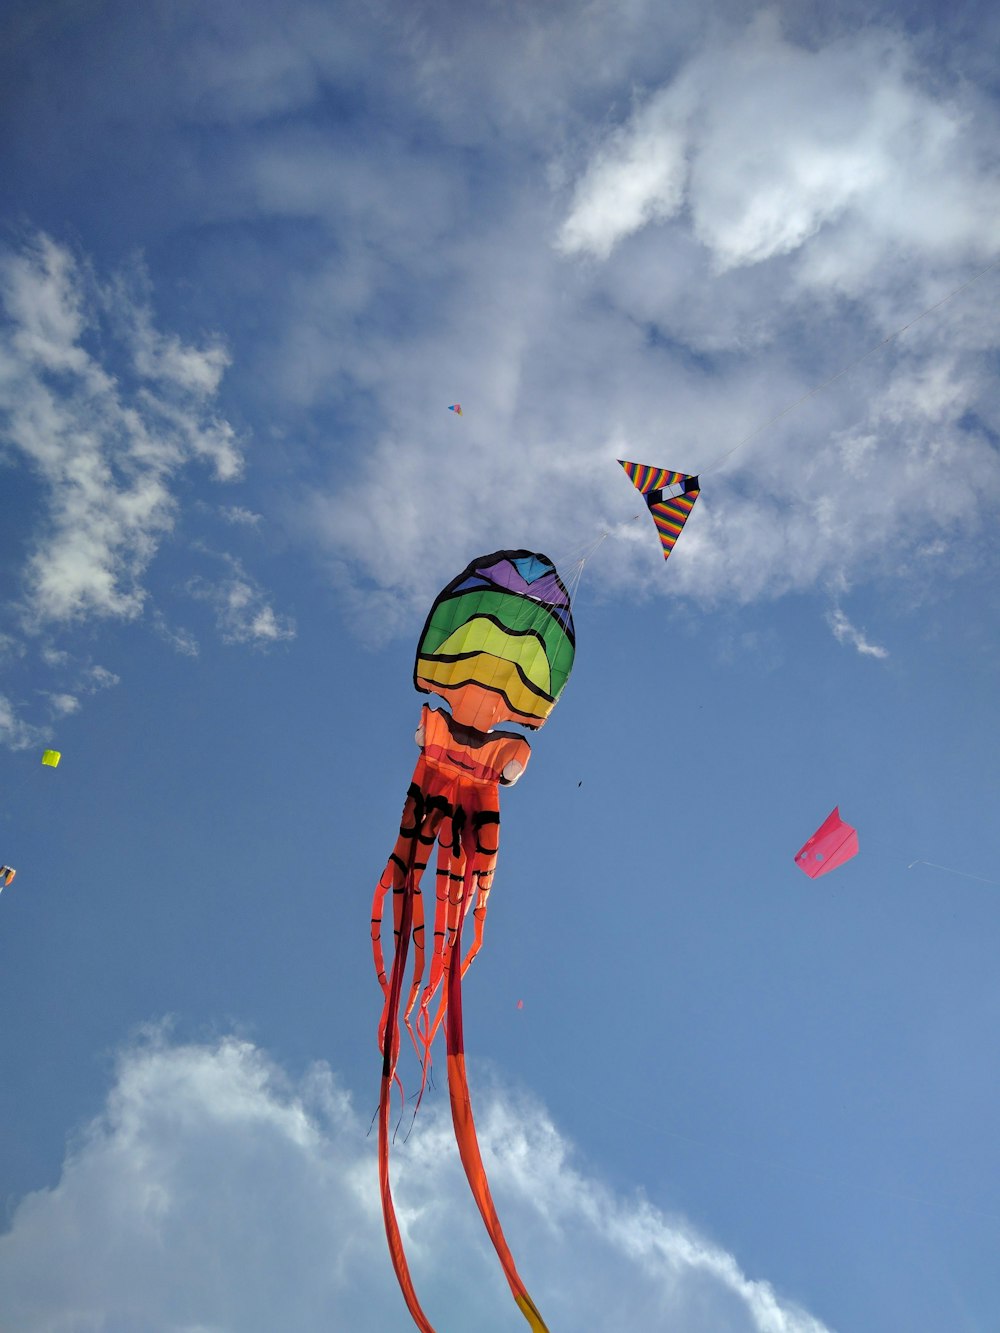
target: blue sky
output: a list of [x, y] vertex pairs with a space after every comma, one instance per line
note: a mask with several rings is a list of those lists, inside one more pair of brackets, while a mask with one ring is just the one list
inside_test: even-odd
[[[683, 1333], [983, 1333], [996, 1327], [1000, 1084], [996, 1076], [998, 895], [998, 282], [994, 268], [868, 357], [852, 363], [993, 264], [999, 252], [997, 14], [988, 8], [590, 4], [167, 4], [9, 5], [0, 40], [0, 473], [4, 495], [0, 635], [1, 855], [19, 874], [0, 899], [0, 1324], [26, 1332], [177, 1333], [410, 1327], [385, 1250], [371, 1137], [380, 1065], [367, 916], [415, 760], [412, 652], [431, 597], [475, 555], [506, 546], [543, 550], [564, 567], [606, 531], [576, 595], [577, 665], [521, 784], [504, 796], [502, 849], [485, 944], [464, 992], [472, 1091], [501, 1218], [527, 1284], [554, 1333], [671, 1329]], [[417, 1291], [440, 1333], [522, 1327], [460, 1174], [441, 1071], [393, 1168]], [[704, 493], [667, 566], [616, 457], [702, 474]], [[861, 834], [857, 859], [811, 884], [792, 855], [836, 803]]]

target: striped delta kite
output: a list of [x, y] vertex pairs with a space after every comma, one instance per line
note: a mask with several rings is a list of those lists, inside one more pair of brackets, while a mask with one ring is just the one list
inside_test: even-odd
[[618, 460], [631, 481], [644, 497], [660, 538], [664, 559], [668, 559], [680, 533], [692, 510], [700, 492], [699, 477], [625, 460]]
[[[451, 712], [424, 704], [416, 737], [420, 753], [404, 806], [398, 839], [373, 896], [371, 934], [375, 968], [384, 998], [378, 1038], [382, 1056], [378, 1147], [380, 1190], [390, 1256], [409, 1312], [421, 1333], [435, 1333], [414, 1291], [393, 1205], [389, 1175], [390, 1111], [404, 1025], [422, 1064], [422, 1093], [431, 1063], [431, 1045], [444, 1022], [450, 1106], [459, 1153], [476, 1202], [519, 1309], [535, 1333], [548, 1330], [525, 1287], [506, 1242], [491, 1196], [476, 1134], [465, 1067], [461, 982], [481, 946], [499, 839], [499, 786], [516, 783], [531, 756], [528, 741], [518, 732], [492, 729], [503, 721], [538, 730], [547, 719], [570, 675], [576, 643], [569, 595], [552, 562], [537, 552], [500, 551], [475, 559], [435, 600], [419, 641], [414, 672], [415, 688], [444, 698]], [[436, 845], [433, 931], [428, 949], [421, 879]], [[382, 942], [384, 913], [391, 899], [393, 953], [388, 967]], [[474, 937], [463, 958], [463, 926], [471, 912]], [[414, 962], [404, 1000], [406, 964], [412, 943]]]

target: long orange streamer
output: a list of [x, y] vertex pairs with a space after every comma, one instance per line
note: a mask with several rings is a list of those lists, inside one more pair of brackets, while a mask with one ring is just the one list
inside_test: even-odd
[[[548, 1333], [548, 1329], [521, 1279], [506, 1241], [491, 1194], [476, 1133], [465, 1067], [461, 980], [461, 941], [462, 921], [460, 917], [448, 975], [446, 1030], [448, 1081], [453, 1124], [461, 1158], [472, 1192], [517, 1304], [534, 1333]], [[467, 896], [475, 871], [475, 859], [471, 849], [467, 849], [466, 874], [466, 892]]]
[[[474, 1124], [465, 1065], [461, 982], [482, 942], [483, 926], [496, 858], [499, 829], [498, 779], [512, 744], [526, 761], [527, 744], [520, 737], [499, 733], [483, 740], [469, 756], [481, 761], [484, 751], [500, 756], [494, 768], [479, 763], [477, 776], [421, 754], [408, 793], [395, 849], [374, 893], [371, 924], [374, 966], [385, 998], [379, 1033], [383, 1061], [379, 1106], [378, 1164], [383, 1216], [391, 1260], [408, 1310], [421, 1333], [435, 1333], [416, 1296], [391, 1195], [389, 1162], [391, 1106], [400, 1046], [402, 1017], [419, 1052], [426, 1080], [432, 1040], [439, 1024], [445, 1020], [449, 1092], [455, 1134], [466, 1176], [516, 1302], [534, 1333], [549, 1333], [518, 1272], [501, 1227], [489, 1187]], [[425, 927], [421, 880], [436, 842], [438, 846], [436, 905], [430, 974], [421, 994], [425, 954]], [[387, 977], [381, 939], [383, 910], [391, 889], [395, 943], [391, 969]], [[475, 935], [466, 957], [462, 958], [462, 927], [470, 910], [475, 918]], [[404, 980], [411, 939], [414, 947], [413, 976], [404, 1006]], [[441, 994], [435, 1019], [430, 1018], [429, 1004], [440, 987]], [[419, 1041], [410, 1021], [419, 994], [416, 1024]]]
[[380, 1092], [378, 1154], [380, 1188], [384, 1221], [391, 1259], [407, 1308], [421, 1333], [434, 1333], [433, 1327], [422, 1310], [412, 1282], [392, 1200], [389, 1173], [389, 1136], [392, 1089], [395, 1077], [395, 1064], [399, 1046], [398, 1013], [406, 961], [411, 933], [414, 895], [413, 890], [413, 868], [411, 863], [406, 875], [399, 929], [389, 986], [389, 1006], [383, 1036], [383, 1066]]

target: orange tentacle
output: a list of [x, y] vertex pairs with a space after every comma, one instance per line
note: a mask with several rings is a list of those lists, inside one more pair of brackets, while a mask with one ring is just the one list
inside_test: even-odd
[[391, 1260], [408, 1310], [421, 1333], [434, 1333], [433, 1327], [422, 1310], [411, 1279], [391, 1195], [389, 1165], [391, 1091], [394, 1078], [395, 1061], [399, 1043], [398, 1022], [399, 1004], [411, 931], [413, 896], [413, 871], [406, 876], [397, 941], [389, 988], [389, 1007], [383, 1042], [383, 1067], [380, 1091], [378, 1160], [380, 1188], [384, 1222]]
[[[476, 1133], [465, 1066], [461, 982], [463, 968], [457, 965], [461, 955], [461, 917], [447, 980], [447, 1058], [449, 1093], [454, 1129], [462, 1163], [474, 1197], [518, 1307], [534, 1333], [548, 1333], [547, 1327], [521, 1279], [506, 1241], [491, 1194]], [[475, 857], [470, 854], [467, 863], [466, 885], [471, 890], [474, 873]]]
[[[435, 1333], [421, 1307], [411, 1279], [391, 1194], [389, 1162], [391, 1100], [400, 1043], [400, 1007], [408, 953], [417, 913], [422, 926], [420, 879], [427, 860], [420, 850], [434, 844], [442, 815], [439, 807], [428, 808], [419, 782], [423, 775], [419, 763], [407, 798], [396, 845], [375, 892], [372, 911], [372, 944], [376, 969], [385, 999], [379, 1027], [379, 1040], [383, 1058], [379, 1106], [378, 1166], [383, 1218], [391, 1260], [406, 1306], [420, 1333]], [[392, 887], [395, 944], [391, 972], [386, 979], [381, 934], [385, 896]], [[415, 968], [422, 964], [420, 946], [415, 944]]]

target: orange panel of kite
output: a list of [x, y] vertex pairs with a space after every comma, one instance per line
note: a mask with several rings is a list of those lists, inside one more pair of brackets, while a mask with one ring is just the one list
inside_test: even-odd
[[857, 830], [842, 820], [839, 811], [839, 807], [835, 807], [828, 817], [797, 853], [794, 859], [799, 868], [811, 878], [815, 879], [842, 865], [857, 854], [859, 849]]
[[[531, 757], [528, 741], [518, 732], [491, 729], [497, 721], [515, 721], [535, 729], [543, 725], [567, 681], [576, 646], [569, 596], [551, 561], [536, 552], [497, 551], [474, 561], [436, 598], [418, 645], [413, 679], [418, 690], [440, 694], [452, 711], [424, 705], [416, 738], [420, 753], [405, 802], [397, 842], [375, 890], [371, 915], [371, 937], [375, 970], [384, 996], [378, 1036], [382, 1059], [378, 1145], [380, 1192], [390, 1256], [410, 1315], [421, 1333], [434, 1333], [413, 1286], [392, 1201], [389, 1167], [391, 1101], [404, 1026], [422, 1065], [422, 1096], [431, 1062], [431, 1047], [439, 1027], [444, 1023], [450, 1105], [459, 1154], [474, 1197], [516, 1303], [534, 1333], [548, 1331], [519, 1274], [496, 1213], [479, 1148], [466, 1073], [461, 982], [480, 949], [499, 844], [499, 787], [517, 782]], [[432, 855], [435, 859], [432, 935], [424, 906], [423, 877]], [[393, 953], [388, 965], [383, 946], [383, 920], [391, 901]], [[471, 912], [473, 937], [463, 957], [463, 928]], [[413, 965], [408, 987], [404, 976], [412, 943]]]

